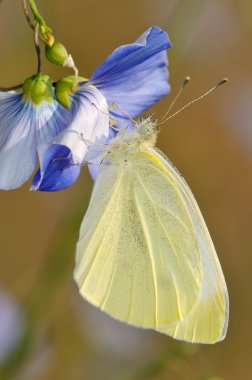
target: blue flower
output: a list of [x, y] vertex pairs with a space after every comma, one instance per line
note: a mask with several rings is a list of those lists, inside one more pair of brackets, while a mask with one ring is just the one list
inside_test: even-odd
[[[61, 132], [68, 124], [69, 120], [64, 108], [56, 101], [52, 98], [52, 89], [47, 76], [43, 76], [39, 74], [27, 80], [24, 84], [25, 89], [23, 93], [17, 93], [13, 92], [7, 93], [0, 93], [0, 189], [7, 190], [16, 188], [22, 185], [32, 174], [36, 166], [37, 156], [41, 161], [48, 146], [53, 140], [57, 134]], [[32, 99], [30, 92], [29, 93], [31, 84], [35, 88], [33, 93], [36, 97]]]
[[[54, 165], [53, 157], [49, 156], [55, 149], [53, 143], [57, 142], [57, 135], [63, 145], [66, 137], [70, 135], [72, 139], [67, 143], [73, 152], [73, 162], [82, 163], [86, 155], [89, 160], [99, 154], [87, 155], [87, 143], [80, 139], [83, 124], [85, 128], [83, 134], [85, 139], [103, 143], [107, 141], [109, 134], [109, 124], [107, 112], [108, 105], [104, 96], [97, 89], [90, 85], [82, 84], [82, 91], [73, 94], [73, 105], [71, 110], [64, 107], [55, 99], [51, 81], [49, 77], [41, 74], [37, 74], [26, 80], [21, 93], [0, 93], [0, 189], [5, 190], [15, 189], [27, 181], [34, 171], [38, 158], [43, 169], [45, 152], [47, 152], [46, 158], [51, 157], [51, 168], [61, 165], [64, 169], [64, 175], [68, 172], [65, 160], [61, 162], [56, 160]], [[80, 168], [76, 167], [72, 168], [68, 176], [69, 187], [73, 181], [73, 173], [78, 172]], [[62, 144], [57, 151], [59, 155], [67, 150]], [[68, 132], [67, 136], [60, 134], [68, 126]], [[102, 114], [96, 107], [105, 111]], [[33, 181], [40, 175], [37, 173]]]
[[[81, 89], [72, 94], [71, 109], [68, 114], [71, 112], [71, 119], [66, 129], [66, 133], [62, 132], [54, 139], [54, 143], [48, 147], [41, 163], [41, 167], [34, 176], [31, 190], [36, 190], [57, 191], [69, 187], [78, 177], [82, 163], [86, 161], [94, 161], [100, 154], [99, 144], [104, 144], [108, 141], [109, 133], [109, 124], [108, 105], [106, 100], [99, 90], [89, 84], [82, 84]], [[94, 142], [98, 146], [90, 147], [90, 142]]]
[[[56, 138], [51, 146], [47, 149], [40, 167], [33, 180], [32, 190], [53, 191], [67, 188], [77, 179], [82, 164], [96, 159], [100, 152], [99, 145], [108, 142], [116, 133], [109, 125], [108, 113], [109, 107], [115, 104], [119, 105], [110, 111], [111, 120], [116, 120], [119, 127], [125, 124], [128, 120], [125, 114], [135, 117], [169, 93], [170, 87], [168, 83], [167, 56], [166, 51], [171, 45], [166, 32], [157, 27], [152, 27], [133, 43], [119, 47], [96, 69], [89, 80], [79, 84], [79, 89], [71, 96], [71, 109], [72, 119], [68, 127], [60, 134]], [[91, 174], [95, 180], [98, 170], [97, 165], [90, 165]]]

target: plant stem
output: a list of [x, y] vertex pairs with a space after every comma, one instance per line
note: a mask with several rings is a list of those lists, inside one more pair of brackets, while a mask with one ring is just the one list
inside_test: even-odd
[[24, 13], [25, 16], [28, 23], [32, 30], [36, 29], [35, 28], [35, 27], [30, 17], [27, 4], [26, 0], [22, 0], [22, 6]]
[[41, 63], [42, 65], [41, 57], [41, 53], [39, 45], [39, 24], [36, 24], [34, 34], [34, 39], [35, 47], [37, 55], [37, 73], [38, 75], [41, 71]]
[[14, 91], [22, 88], [23, 84], [19, 84], [14, 86], [8, 87], [0, 87], [0, 91], [3, 92], [5, 92]]
[[40, 26], [42, 25], [46, 25], [44, 18], [43, 18], [39, 12], [34, 0], [29, 0], [29, 4], [35, 20], [37, 21]]

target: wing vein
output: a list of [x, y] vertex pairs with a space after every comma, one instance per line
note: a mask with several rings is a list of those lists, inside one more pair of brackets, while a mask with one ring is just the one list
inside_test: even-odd
[[[177, 194], [179, 189], [179, 197], [181, 201], [184, 205], [187, 210], [187, 206], [182, 196], [181, 195], [181, 190], [179, 186], [177, 184], [177, 189], [174, 184], [166, 174], [165, 178], [170, 184], [173, 187]], [[191, 235], [186, 226], [181, 220], [180, 218], [179, 218], [169, 210], [168, 210], [165, 208], [166, 211], [177, 220], [184, 229], [187, 232], [191, 239]], [[158, 170], [160, 175], [164, 176], [164, 173], [157, 169], [155, 170]], [[194, 226], [193, 221], [191, 219], [192, 224], [192, 226]], [[192, 218], [191, 217], [188, 212], [188, 217]], [[168, 170], [164, 167], [167, 172]], [[150, 164], [151, 168], [153, 168]], [[164, 209], [162, 206], [162, 205], [160, 206]], [[152, 199], [151, 202], [153, 203]], [[145, 186], [144, 184], [143, 186]], [[146, 190], [146, 187], [145, 188]], [[151, 200], [151, 197], [150, 198]]]
[[[179, 265], [182, 267], [181, 261], [180, 260], [178, 256], [175, 248], [171, 241], [170, 237], [166, 231], [157, 213], [156, 212], [156, 216], [162, 229], [165, 234], [171, 247], [173, 252], [174, 252], [176, 258]], [[135, 170], [136, 175], [144, 190], [147, 196], [151, 202], [152, 205], [155, 210], [155, 206], [148, 191], [145, 186], [142, 180], [136, 171]], [[172, 215], [174, 215], [168, 211], [168, 210], [166, 211]], [[177, 219], [179, 220], [180, 219], [176, 218]]]
[[[105, 232], [97, 248], [96, 254], [94, 257], [94, 259], [89, 266], [86, 267], [86, 270], [87, 274], [83, 282], [83, 286], [89, 275], [93, 267], [97, 257], [98, 256], [97, 253], [102, 245], [104, 240], [106, 236]], [[116, 196], [118, 191], [119, 186], [121, 182], [121, 179], [119, 179], [117, 184], [113, 195], [110, 199], [106, 209], [107, 210], [109, 205]], [[112, 219], [111, 217], [108, 225], [108, 229], [109, 229], [111, 225], [113, 220], [113, 216], [115, 212], [116, 208], [115, 207], [112, 215]], [[88, 245], [87, 244], [86, 251], [92, 242], [92, 241], [96, 234], [93, 231], [93, 233]], [[104, 217], [105, 217], [106, 211], [103, 214], [103, 215], [96, 227], [96, 231], [98, 229], [101, 222]], [[79, 245], [82, 239], [78, 242]], [[80, 266], [82, 265], [80, 264], [79, 264]], [[84, 259], [84, 254], [83, 257]]]
[[144, 234], [143, 235], [145, 239], [148, 248], [151, 265], [153, 277], [153, 281], [155, 293], [155, 326], [157, 326], [158, 299], [157, 282], [156, 269], [155, 260], [154, 256], [153, 251], [149, 237], [149, 232], [143, 215], [138, 205], [138, 203], [136, 199], [137, 197], [134, 191], [136, 209], [138, 213], [142, 226]]

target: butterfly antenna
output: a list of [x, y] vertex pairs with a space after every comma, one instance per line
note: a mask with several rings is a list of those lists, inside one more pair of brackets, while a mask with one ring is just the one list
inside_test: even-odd
[[[121, 120], [118, 120], [111, 116], [109, 112], [104, 111], [98, 107], [95, 103], [92, 103], [92, 104], [97, 110], [98, 111], [103, 114], [107, 116], [111, 119], [113, 119], [114, 120], [110, 120], [110, 127], [114, 130], [118, 132], [122, 129], [120, 128], [115, 127], [115, 123], [116, 124], [119, 122], [125, 125], [124, 128], [128, 129], [128, 125], [125, 121]], [[107, 109], [110, 111], [116, 106], [113, 105]]]
[[190, 82], [191, 78], [188, 76], [187, 75], [184, 79], [180, 89], [175, 97], [171, 103], [168, 109], [163, 116], [160, 121], [162, 123], [164, 119], [168, 116], [171, 110], [177, 101], [184, 89], [186, 85]]
[[136, 124], [136, 120], [133, 119], [119, 104], [115, 103], [113, 103], [110, 108], [110, 110], [115, 109], [113, 108], [118, 108], [121, 113], [125, 116], [131, 121], [132, 121], [134, 125]]
[[195, 103], [201, 100], [219, 88], [219, 87], [228, 82], [228, 80], [229, 79], [225, 78], [220, 81], [213, 87], [209, 90], [207, 92], [191, 101], [187, 104], [185, 105], [180, 109], [165, 119], [163, 120], [162, 118], [162, 124], [164, 123], [178, 114], [194, 103]]

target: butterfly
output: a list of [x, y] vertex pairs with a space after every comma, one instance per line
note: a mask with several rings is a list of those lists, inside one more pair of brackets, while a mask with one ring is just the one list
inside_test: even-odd
[[76, 264], [74, 274], [81, 295], [88, 301], [116, 319], [138, 327], [155, 330], [177, 339], [195, 343], [215, 343], [224, 339], [227, 331], [229, 307], [228, 293], [223, 273], [208, 230], [196, 201], [188, 185], [178, 171], [165, 155], [155, 147], [158, 130], [158, 123], [152, 116], [135, 121], [134, 129], [130, 131], [122, 129], [108, 146], [98, 177], [95, 183], [89, 206], [81, 226], [76, 252]]

